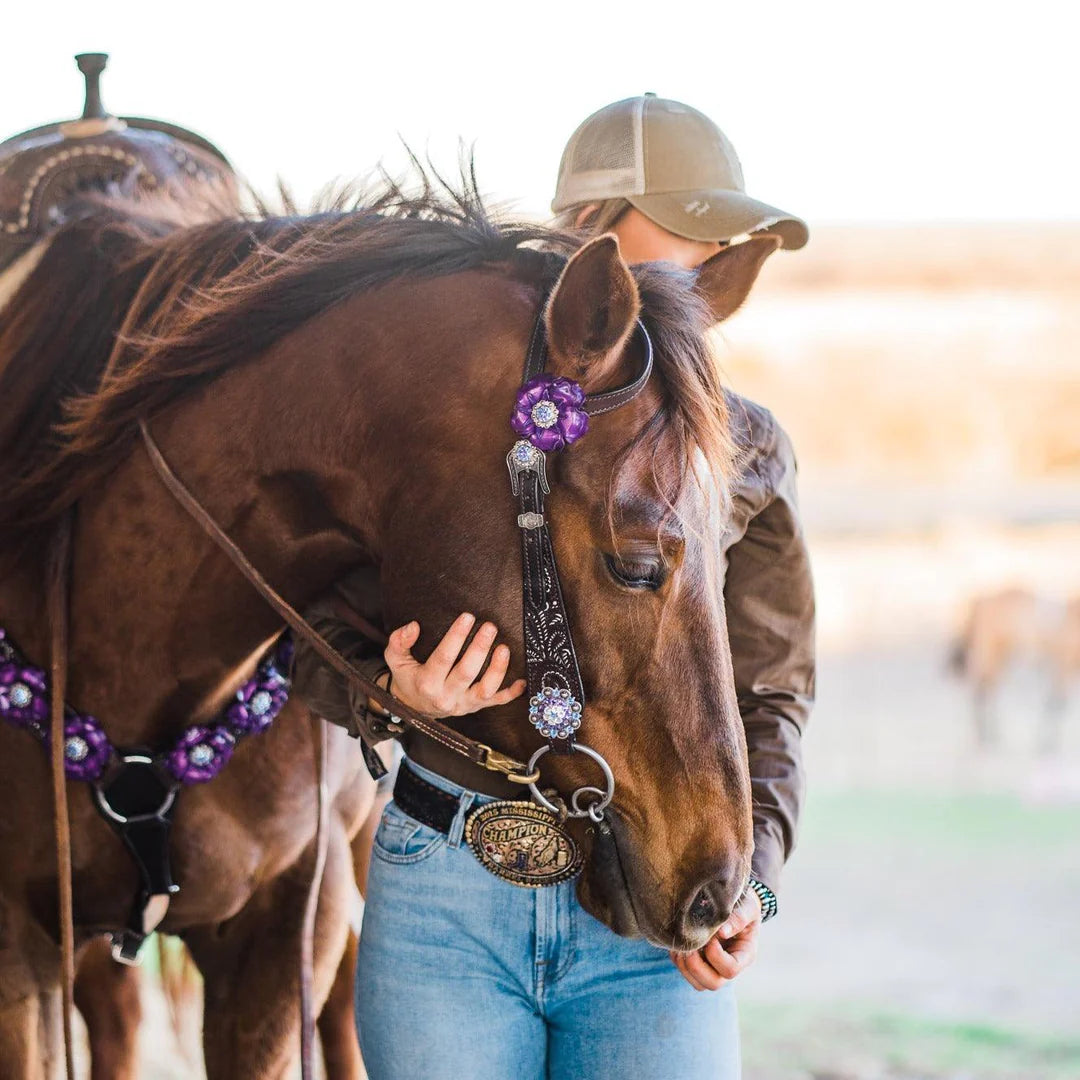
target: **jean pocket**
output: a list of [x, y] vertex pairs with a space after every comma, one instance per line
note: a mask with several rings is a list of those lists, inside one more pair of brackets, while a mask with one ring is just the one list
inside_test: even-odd
[[446, 843], [447, 836], [413, 819], [392, 802], [387, 805], [374, 839], [373, 854], [387, 862], [398, 864], [415, 864], [429, 857]]

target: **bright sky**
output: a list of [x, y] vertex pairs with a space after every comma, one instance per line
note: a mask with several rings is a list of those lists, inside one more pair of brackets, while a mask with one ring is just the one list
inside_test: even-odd
[[117, 113], [160, 117], [209, 136], [259, 187], [269, 187], [279, 172], [305, 197], [335, 177], [363, 174], [378, 160], [399, 161], [398, 134], [445, 165], [454, 162], [458, 137], [475, 143], [481, 188], [534, 214], [546, 213], [562, 146], [580, 119], [610, 101], [649, 90], [688, 102], [713, 116], [738, 148], [750, 193], [813, 221], [1080, 218], [1080, 169], [1075, 114], [1080, 98], [1075, 51], [1076, 6], [1066, 0], [1024, 0], [1023, 4], [959, 0], [747, 2], [552, 2], [373, 3], [184, 1], [168, 4], [107, 0], [61, 0], [46, 5], [22, 3], [0, 17], [4, 54], [0, 69], [0, 137], [81, 111], [82, 92], [73, 52], [108, 51], [112, 62], [103, 82], [105, 106]]

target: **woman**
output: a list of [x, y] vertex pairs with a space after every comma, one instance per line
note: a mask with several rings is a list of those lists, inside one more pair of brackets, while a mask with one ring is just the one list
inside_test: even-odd
[[[755, 842], [752, 886], [710, 943], [696, 954], [667, 954], [647, 943], [619, 938], [581, 909], [570, 882], [538, 890], [520, 889], [494, 878], [475, 861], [454, 819], [438, 876], [425, 877], [424, 858], [444, 838], [391, 803], [382, 816], [375, 842], [358, 970], [357, 1016], [365, 1061], [373, 1080], [404, 1078], [615, 1077], [731, 1078], [740, 1075], [737, 1024], [731, 982], [754, 958], [761, 923], [776, 911], [777, 877], [793, 843], [802, 790], [800, 739], [814, 693], [813, 598], [808, 559], [796, 508], [794, 458], [789, 440], [766, 409], [731, 394], [733, 432], [743, 452], [724, 547], [726, 606], [739, 706], [746, 730], [754, 802]], [[649, 95], [612, 104], [585, 120], [564, 151], [553, 208], [561, 225], [579, 228], [585, 236], [613, 231], [628, 262], [664, 260], [694, 269], [743, 234], [769, 232], [790, 250], [807, 242], [804, 223], [746, 195], [735, 150], [713, 122], [687, 105]], [[318, 626], [406, 703], [430, 715], [457, 716], [514, 699], [524, 691], [524, 680], [502, 687], [511, 654], [491, 624], [481, 626], [466, 647], [475, 619], [463, 613], [426, 661], [411, 656], [420, 631], [414, 622], [394, 631], [381, 658], [361, 629], [379, 619], [377, 583], [366, 571], [347, 582], [314, 612]], [[351, 700], [342, 684], [302, 647], [296, 661], [295, 686], [322, 715], [370, 738], [368, 702]], [[466, 807], [484, 798], [411, 762], [412, 772]]]

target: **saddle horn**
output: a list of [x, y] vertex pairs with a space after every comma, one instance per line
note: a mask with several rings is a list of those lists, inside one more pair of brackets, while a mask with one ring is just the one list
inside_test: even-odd
[[107, 65], [108, 53], [82, 53], [75, 56], [76, 63], [85, 80], [85, 100], [82, 119], [106, 119], [109, 115], [102, 105], [100, 89], [100, 78]]

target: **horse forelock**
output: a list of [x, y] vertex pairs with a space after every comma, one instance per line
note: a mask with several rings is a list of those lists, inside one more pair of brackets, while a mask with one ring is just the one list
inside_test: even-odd
[[[12, 301], [13, 317], [0, 334], [0, 399], [33, 362], [37, 380], [31, 408], [0, 423], [0, 477], [7, 494], [0, 511], [0, 529], [16, 532], [51, 522], [119, 461], [132, 444], [137, 421], [260, 354], [291, 331], [353, 295], [406, 278], [445, 276], [488, 265], [509, 264], [514, 272], [546, 289], [582, 237], [534, 223], [499, 221], [489, 213], [468, 170], [457, 187], [422, 170], [420, 191], [414, 194], [385, 179], [374, 188], [329, 193], [318, 211], [302, 217], [285, 196], [286, 214], [272, 214], [264, 204], [245, 214], [236, 205], [201, 207], [184, 219], [185, 208], [103, 209], [101, 216], [62, 228]], [[705, 343], [706, 311], [693, 289], [692, 276], [670, 268], [634, 267], [643, 299], [643, 316], [656, 344], [656, 371], [663, 388], [661, 411], [650, 430], [670, 430], [680, 446], [686, 475], [700, 456], [722, 475], [731, 459], [720, 380]], [[85, 285], [97, 275], [101, 282], [99, 295]], [[55, 318], [55, 303], [64, 304], [63, 319]]]

